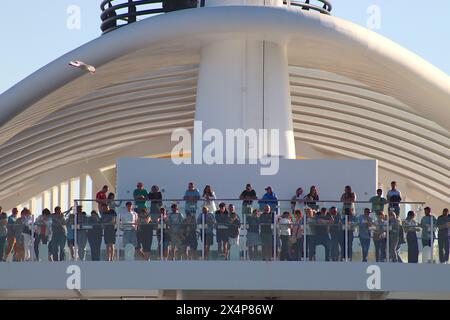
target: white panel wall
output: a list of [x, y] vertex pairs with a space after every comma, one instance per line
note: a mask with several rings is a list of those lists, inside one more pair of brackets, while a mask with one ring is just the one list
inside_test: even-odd
[[218, 198], [238, 198], [246, 183], [252, 183], [259, 197], [263, 196], [265, 186], [271, 185], [279, 199], [290, 199], [294, 194], [297, 187], [301, 186], [308, 193], [310, 185], [314, 185], [318, 187], [321, 200], [339, 200], [345, 185], [350, 185], [357, 194], [358, 200], [367, 200], [375, 193], [377, 185], [377, 160], [298, 160], [280, 159], [278, 175], [270, 176], [260, 175], [260, 165], [176, 165], [169, 159], [127, 158], [122, 158], [117, 161], [117, 197], [121, 199], [130, 199], [138, 181], [142, 181], [148, 190], [154, 183], [164, 190], [163, 199], [178, 199], [182, 198], [187, 187], [188, 182], [193, 181], [201, 192], [206, 184], [211, 184]]

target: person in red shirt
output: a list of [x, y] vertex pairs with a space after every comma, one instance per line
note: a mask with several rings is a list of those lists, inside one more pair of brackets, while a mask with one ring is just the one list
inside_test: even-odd
[[107, 185], [104, 185], [102, 189], [98, 192], [97, 192], [96, 196], [96, 200], [98, 204], [99, 209], [100, 211], [100, 207], [102, 203], [106, 204], [107, 196], [108, 189], [109, 189]]

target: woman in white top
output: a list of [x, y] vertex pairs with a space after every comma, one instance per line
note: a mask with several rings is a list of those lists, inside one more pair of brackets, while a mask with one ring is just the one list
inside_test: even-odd
[[300, 186], [296, 191], [296, 195], [292, 198], [291, 203], [291, 208], [294, 213], [296, 210], [300, 210], [303, 211], [304, 209], [304, 201], [303, 190]]
[[290, 260], [289, 247], [289, 239], [291, 235], [291, 228], [292, 222], [290, 214], [287, 210], [282, 215], [280, 221], [280, 229], [281, 247], [280, 260], [282, 261], [286, 261]]
[[216, 197], [215, 193], [211, 187], [210, 185], [206, 185], [203, 192], [203, 196], [202, 196], [205, 201], [203, 206], [206, 206], [209, 210], [209, 212], [213, 212], [213, 213], [217, 210], [215, 202]]

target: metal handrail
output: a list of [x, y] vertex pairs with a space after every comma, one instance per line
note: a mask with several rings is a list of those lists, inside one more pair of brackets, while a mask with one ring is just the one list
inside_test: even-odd
[[[117, 3], [117, 0], [102, 0], [100, 7], [102, 11], [100, 17], [102, 21], [101, 28], [102, 32], [106, 33], [116, 29], [122, 26], [116, 23], [120, 20], [128, 21], [129, 24], [136, 21], [138, 17], [143, 16], [147, 16], [165, 12], [162, 6], [162, 0], [133, 0], [129, 2], [128, 0], [120, 0], [124, 3], [112, 4], [115, 2]], [[142, 10], [138, 9], [144, 5], [148, 5], [150, 4], [161, 4], [161, 8], [150, 9]], [[128, 9], [126, 13], [121, 14], [117, 14], [117, 10], [125, 8]]]
[[[137, 21], [137, 17], [146, 16], [150, 16], [161, 13], [167, 12], [173, 10], [165, 5], [169, 2], [166, 0], [102, 0], [100, 7], [102, 11], [100, 17], [102, 21], [101, 26], [102, 33], [107, 33], [125, 25], [126, 24], [119, 25], [118, 21], [126, 21], [128, 24]], [[329, 0], [293, 0], [289, 1], [283, 0], [284, 5], [288, 5], [299, 7], [304, 10], [310, 10], [329, 15], [332, 9], [332, 6]], [[199, 6], [204, 8], [206, 0], [194, 0], [195, 6], [190, 6], [186, 8], [193, 8]], [[161, 8], [138, 10], [144, 6], [150, 4], [160, 4]], [[121, 9], [127, 9], [127, 13], [117, 14], [117, 10]], [[323, 4], [321, 7], [318, 3]], [[309, 2], [314, 2], [318, 4], [311, 3]]]
[[[310, 3], [310, 0], [301, 0], [302, 1], [296, 0], [291, 0], [290, 3], [291, 6], [295, 6], [300, 7], [304, 10], [308, 10], [317, 11], [323, 14], [330, 15], [332, 10], [332, 6], [329, 0], [311, 0], [313, 2], [319, 2], [323, 4], [323, 6], [322, 7], [318, 5]], [[288, 4], [288, 1], [284, 0], [284, 4]]]
[[[124, 203], [125, 202], [165, 202], [170, 202], [177, 203], [181, 202], [198, 201], [205, 201], [205, 198], [202, 197], [198, 200], [186, 200], [182, 198], [153, 199], [138, 200], [134, 199], [114, 199], [114, 202]], [[250, 201], [259, 202], [287, 202], [291, 203], [295, 201], [292, 199], [286, 199], [280, 198], [276, 200], [274, 199], [266, 199], [262, 198], [250, 199], [228, 198], [216, 198], [214, 199], [210, 199], [210, 201], [221, 202], [221, 201], [234, 202]], [[423, 201], [402, 201], [398, 202], [393, 201], [385, 203], [388, 205], [400, 205], [404, 204], [417, 205], [424, 205], [427, 203]], [[339, 200], [321, 200], [313, 200], [303, 199], [305, 204], [314, 202], [319, 203], [351, 203]], [[91, 202], [99, 202], [100, 200], [94, 199], [74, 199], [74, 203]], [[353, 204], [371, 204], [371, 201], [366, 201], [358, 200], [350, 202]], [[106, 200], [101, 200], [102, 201], [107, 202]]]

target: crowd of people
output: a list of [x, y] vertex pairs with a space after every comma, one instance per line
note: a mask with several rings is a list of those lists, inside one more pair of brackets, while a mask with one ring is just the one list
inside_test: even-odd
[[[422, 219], [418, 222], [414, 211], [409, 211], [404, 222], [400, 218], [400, 206], [402, 195], [393, 181], [385, 199], [380, 188], [361, 214], [357, 216], [355, 208], [356, 195], [350, 186], [346, 186], [340, 200], [341, 206], [321, 207], [317, 186], [312, 186], [305, 196], [302, 188], [298, 188], [290, 201], [290, 208], [284, 211], [272, 187], [267, 187], [263, 196], [259, 199], [251, 184], [247, 184], [239, 196], [242, 206], [239, 214], [235, 204], [221, 202], [216, 206], [217, 197], [212, 187], [207, 184], [202, 193], [190, 182], [183, 198], [184, 208], [180, 208], [178, 203], [172, 203], [166, 209], [160, 189], [155, 184], [148, 192], [140, 181], [133, 193], [133, 200], [126, 202], [124, 208], [106, 185], [95, 195], [98, 208], [87, 215], [80, 204], [64, 213], [58, 205], [52, 214], [47, 208], [35, 219], [30, 210], [25, 208], [20, 211], [13, 207], [10, 217], [0, 209], [0, 259], [7, 262], [11, 255], [13, 261], [47, 260], [51, 261], [86, 260], [86, 246], [89, 244], [91, 261], [100, 261], [102, 254], [102, 242], [105, 246], [105, 260], [112, 261], [117, 258], [116, 239], [121, 236], [122, 247], [141, 260], [152, 260], [152, 246], [156, 248], [157, 259], [170, 260], [183, 260], [210, 259], [212, 244], [217, 243], [216, 255], [225, 260], [280, 260], [285, 261], [316, 260], [317, 246], [321, 246], [325, 261], [352, 261], [354, 237], [358, 236], [362, 251], [362, 262], [368, 261], [369, 248], [372, 240], [375, 248], [375, 261], [380, 262], [403, 262], [400, 253], [400, 245], [406, 242], [408, 249], [408, 263], [418, 263], [420, 237], [422, 247], [432, 247], [436, 238], [438, 243], [440, 263], [447, 263], [449, 256], [450, 220], [447, 207], [437, 219], [432, 215], [431, 208], [426, 207]], [[201, 201], [200, 212], [196, 212]], [[66, 246], [70, 257], [66, 257]], [[153, 246], [154, 237], [157, 243]]]

